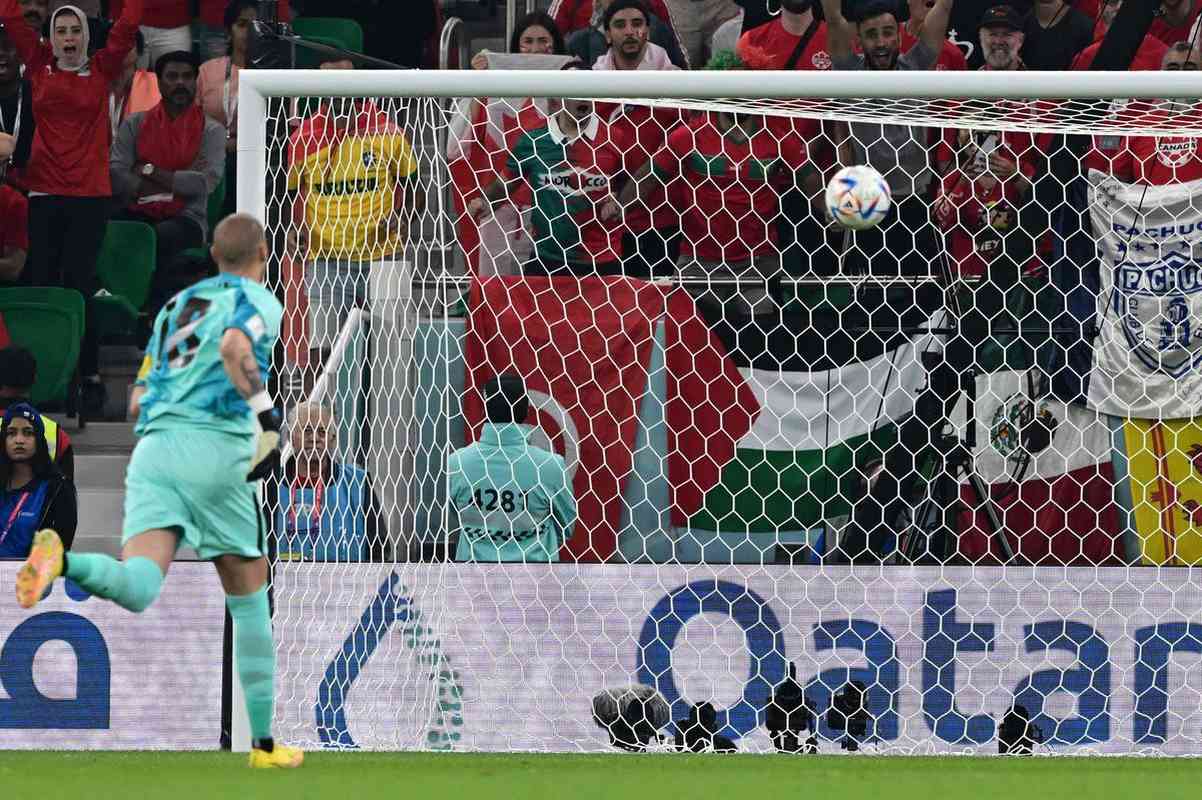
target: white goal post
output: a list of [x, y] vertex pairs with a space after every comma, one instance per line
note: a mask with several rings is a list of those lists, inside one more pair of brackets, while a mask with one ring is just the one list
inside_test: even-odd
[[[1117, 411], [1143, 384], [1170, 395], [1174, 375], [1202, 387], [1202, 216], [1189, 187], [1116, 188], [1077, 146], [1106, 137], [1202, 139], [1197, 72], [612, 71], [492, 70], [443, 71], [245, 70], [239, 79], [236, 208], [275, 225], [277, 238], [298, 219], [283, 151], [323, 99], [364, 98], [413, 142], [428, 141], [420, 180], [432, 189], [415, 227], [434, 222], [438, 247], [383, 277], [392, 306], [343, 331], [320, 387], [372, 473], [394, 537], [380, 558], [304, 555], [274, 563], [278, 736], [314, 748], [566, 751], [691, 748], [688, 728], [713, 709], [713, 724], [742, 751], [782, 750], [777, 700], [795, 688], [816, 718], [809, 727], [824, 752], [859, 743], [878, 753], [993, 753], [1024, 703], [1046, 738], [1043, 753], [1202, 755], [1202, 601], [1194, 588], [1202, 560], [1202, 479], [1188, 474], [1172, 487], [1166, 467], [1202, 474], [1202, 398], [1171, 397], [1177, 415]], [[771, 288], [772, 275], [638, 277], [455, 271], [452, 256], [469, 203], [456, 195], [443, 133], [459, 109], [442, 100], [592, 99], [665, 111], [675, 127], [693, 111], [724, 111], [731, 131], [746, 117], [778, 118], [756, 130], [781, 141], [760, 161], [746, 135], [745, 160], [701, 167], [702, 182], [721, 174], [754, 177], [777, 205], [739, 201], [783, 260], [784, 193], [802, 194], [803, 154], [777, 186], [786, 141], [806, 120], [825, 137], [830, 122], [848, 142], [872, 125], [923, 130], [927, 159], [949, 150], [948, 173], [986, 162], [1008, 133], [1057, 136], [1084, 202], [1072, 233], [1053, 243], [1051, 211], [1010, 276], [1021, 285], [1039, 260], [1041, 282], [1067, 295], [1049, 267], [1081, 240], [1104, 254], [1097, 308], [1128, 316], [1073, 340], [1133, 368], [1104, 387], [1099, 365], [1090, 391], [1058, 394], [1038, 357], [1018, 329], [983, 327], [985, 340], [1007, 337], [991, 366], [951, 360], [964, 328], [943, 305], [913, 326], [895, 313], [894, 338], [839, 361], [825, 351], [833, 339], [862, 336], [864, 321], [817, 334], [788, 328], [821, 306], [828, 322], [863, 301], [859, 283], [934, 283], [925, 277], [895, 277], [842, 271], [783, 278], [798, 291], [778, 304], [779, 331], [726, 299], [702, 310], [708, 290], [743, 280]], [[551, 349], [561, 364], [586, 363], [570, 380], [587, 383], [594, 364], [622, 403], [569, 407], [535, 363], [542, 385], [528, 383], [530, 443], [565, 455], [567, 485], [583, 511], [582, 480], [606, 546], [564, 547], [557, 563], [488, 563], [454, 549], [447, 455], [476, 438], [485, 421], [479, 389], [488, 377], [521, 370]], [[921, 413], [938, 414], [939, 426], [896, 516], [856, 516], [892, 484], [890, 454], [911, 446], [901, 430]], [[986, 278], [948, 268], [958, 216], [937, 224], [924, 206], [922, 217], [953, 284], [939, 302]], [[866, 733], [842, 732], [828, 711], [862, 683]], [[977, 550], [933, 555], [931, 531], [957, 527]], [[704, 438], [753, 406], [720, 462]], [[611, 303], [611, 289], [629, 329], [590, 319], [588, 303]], [[841, 256], [870, 240], [809, 218], [824, 236], [840, 236]], [[877, 560], [857, 561], [837, 549], [860, 534]], [[766, 369], [781, 330], [798, 359]], [[761, 491], [788, 507], [780, 516], [742, 500]], [[1140, 469], [1156, 474], [1135, 498], [1118, 496]], [[935, 168], [922, 165], [931, 198], [951, 193]], [[703, 467], [711, 471], [680, 518], [678, 503]], [[937, 373], [957, 399], [931, 412]], [[730, 404], [711, 414], [711, 386], [730, 384]], [[1026, 553], [1008, 527], [1021, 517], [1035, 549]], [[1046, 339], [1066, 324], [1063, 305], [1042, 323]], [[339, 164], [326, 160], [336, 193], [351, 194]], [[582, 428], [609, 414], [614, 442]], [[1088, 489], [1101, 483], [1114, 500], [1092, 509]], [[1035, 206], [1035, 188], [1015, 156], [1014, 173]], [[613, 446], [619, 467], [581, 455]], [[1054, 492], [1081, 476], [1069, 510]], [[436, 547], [404, 549], [396, 540], [427, 535]], [[694, 425], [687, 390], [706, 394]], [[1177, 434], [1197, 436], [1197, 450], [1174, 449]], [[427, 307], [420, 284], [445, 293]], [[793, 316], [803, 286], [814, 304]], [[711, 212], [695, 190], [686, 209]], [[904, 198], [938, 204], [916, 187]], [[1188, 526], [1195, 556], [1180, 555]], [[538, 342], [519, 342], [532, 319]], [[1170, 349], [1193, 365], [1167, 364]], [[608, 180], [638, 182], [617, 168]], [[975, 233], [959, 245], [977, 254]], [[858, 287], [836, 302], [839, 284]], [[741, 469], [739, 491], [724, 483]]]

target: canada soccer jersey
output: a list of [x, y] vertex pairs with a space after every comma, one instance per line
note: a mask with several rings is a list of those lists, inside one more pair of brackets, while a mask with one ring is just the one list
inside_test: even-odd
[[393, 254], [403, 248], [400, 239], [380, 237], [381, 223], [393, 213], [403, 181], [417, 175], [417, 163], [408, 140], [388, 116], [367, 104], [356, 114], [349, 127], [338, 127], [325, 111], [306, 120], [291, 138], [288, 180], [288, 189], [305, 191], [304, 214], [309, 233], [309, 259], [369, 261]]
[[600, 205], [612, 195], [612, 181], [623, 169], [622, 153], [612, 140], [609, 126], [592, 115], [579, 136], [569, 140], [561, 130], [554, 114], [544, 124], [521, 134], [513, 144], [505, 169], [505, 177], [510, 180], [522, 178], [533, 192], [533, 235], [537, 257], [548, 266], [564, 265], [588, 267], [619, 261], [621, 249], [621, 228], [618, 220], [602, 221], [597, 215]]
[[1202, 178], [1202, 138], [1195, 136], [1141, 136], [1131, 137], [1127, 140], [1125, 150], [1116, 158], [1113, 171], [1116, 176], [1133, 182], [1154, 185], [1163, 185], [1191, 182]]
[[795, 127], [788, 124], [766, 125], [747, 140], [736, 138], [730, 130], [723, 134], [716, 126], [714, 114], [707, 114], [670, 133], [666, 146], [653, 158], [653, 171], [665, 184], [678, 178], [684, 198], [682, 204], [684, 239], [682, 250], [702, 261], [736, 263], [775, 249], [779, 199], [771, 183], [774, 171], [795, 172], [808, 162], [805, 146]]
[[[784, 70], [802, 37], [794, 35], [785, 30], [779, 18], [744, 33], [739, 39], [738, 49], [741, 54], [747, 53], [749, 47], [763, 52], [770, 61], [766, 64], [756, 66], [761, 69]], [[825, 22], [819, 21], [815, 32], [792, 68], [798, 70], [829, 70], [833, 65], [827, 46], [827, 26]]]

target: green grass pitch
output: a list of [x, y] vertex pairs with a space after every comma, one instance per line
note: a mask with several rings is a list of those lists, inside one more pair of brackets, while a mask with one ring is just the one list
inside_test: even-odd
[[240, 800], [367, 799], [524, 800], [528, 798], [648, 800], [666, 798], [702, 798], [783, 800], [865, 798], [876, 800], [978, 800], [986, 798], [1049, 800], [1092, 800], [1202, 797], [1202, 761], [1193, 759], [1057, 758], [1000, 759], [996, 758], [806, 757], [742, 755], [541, 755], [308, 753], [304, 768], [290, 771], [249, 771], [242, 756], [228, 753], [35, 753], [7, 751], [0, 754], [0, 782], [5, 798], [70, 798], [74, 800], [232, 798]]

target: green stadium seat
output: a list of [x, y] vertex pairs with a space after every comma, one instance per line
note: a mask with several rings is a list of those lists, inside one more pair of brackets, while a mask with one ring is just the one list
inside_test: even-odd
[[307, 39], [333, 40], [335, 46], [358, 53], [364, 52], [364, 32], [359, 23], [353, 19], [330, 17], [302, 17], [293, 21], [293, 28], [297, 35]]
[[85, 308], [82, 296], [74, 290], [48, 287], [12, 287], [0, 289], [0, 314], [4, 317], [13, 344], [28, 348], [34, 355], [38, 363], [37, 378], [31, 397], [35, 405], [65, 401], [70, 405], [67, 395], [76, 371], [85, 319]]
[[102, 341], [118, 338], [128, 338], [135, 335], [140, 312], [148, 299], [156, 266], [157, 238], [153, 226], [139, 222], [114, 221], [109, 223], [97, 263], [97, 274], [101, 285], [108, 294], [96, 296], [93, 302], [96, 329]]
[[208, 238], [211, 242], [213, 230], [221, 219], [222, 213], [226, 199], [227, 189], [227, 181], [224, 172], [209, 197], [207, 205], [208, 229]]

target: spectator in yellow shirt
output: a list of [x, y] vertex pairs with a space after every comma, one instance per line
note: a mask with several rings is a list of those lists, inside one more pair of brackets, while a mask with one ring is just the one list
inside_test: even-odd
[[[368, 303], [370, 273], [384, 262], [402, 259], [408, 231], [418, 225], [425, 201], [418, 182], [418, 166], [411, 145], [391, 112], [366, 99], [335, 99], [304, 121], [292, 135], [289, 148], [288, 187], [294, 199], [290, 249], [305, 261], [305, 287], [310, 309], [309, 337], [311, 376], [328, 356], [329, 349], [351, 309]], [[352, 68], [350, 62], [334, 62], [322, 68]]]

